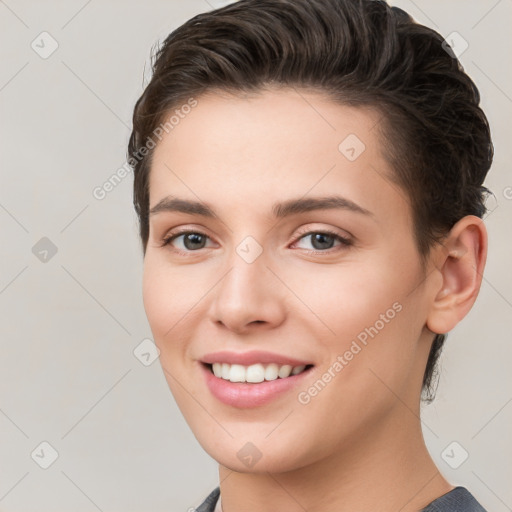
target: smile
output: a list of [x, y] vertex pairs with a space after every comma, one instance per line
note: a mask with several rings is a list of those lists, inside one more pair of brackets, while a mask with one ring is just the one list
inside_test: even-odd
[[284, 379], [290, 377], [290, 375], [297, 375], [303, 372], [309, 365], [302, 365], [294, 366], [286, 364], [280, 365], [274, 363], [266, 364], [258, 363], [247, 366], [237, 364], [221, 363], [217, 362], [209, 365], [211, 370], [215, 376], [224, 380], [232, 382], [259, 383], [266, 381], [272, 381], [278, 379]]
[[264, 351], [235, 352], [229, 351], [223, 351], [203, 355], [197, 362], [207, 388], [213, 397], [226, 405], [237, 408], [252, 408], [262, 406], [276, 400], [280, 397], [284, 400], [294, 400], [289, 393], [301, 385], [314, 369], [315, 365], [306, 359], [299, 359], [282, 354]]

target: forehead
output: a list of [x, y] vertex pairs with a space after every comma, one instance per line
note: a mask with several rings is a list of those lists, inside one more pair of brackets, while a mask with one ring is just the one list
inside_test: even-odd
[[408, 198], [389, 178], [392, 170], [383, 156], [379, 135], [381, 116], [377, 111], [340, 105], [316, 92], [291, 88], [270, 90], [248, 96], [240, 96], [212, 93], [195, 98], [195, 106], [181, 111], [179, 105], [173, 109], [174, 119], [172, 127], [155, 148], [150, 176], [150, 208], [168, 194], [191, 198], [208, 198], [209, 202], [227, 203], [246, 208], [259, 206], [284, 198], [320, 194], [340, 193], [368, 209], [391, 209], [405, 206]]

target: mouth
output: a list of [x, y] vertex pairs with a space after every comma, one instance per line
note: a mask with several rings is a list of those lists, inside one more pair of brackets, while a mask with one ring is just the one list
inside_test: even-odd
[[288, 364], [281, 365], [276, 363], [265, 364], [259, 363], [248, 365], [234, 364], [215, 362], [217, 363], [202, 363], [207, 370], [217, 378], [233, 383], [241, 383], [256, 384], [274, 381], [280, 379], [286, 379], [306, 372], [315, 365], [311, 364], [293, 366]]
[[301, 362], [289, 360], [285, 364], [273, 362], [262, 362], [258, 363], [251, 361], [252, 364], [226, 363], [218, 359], [214, 362], [201, 361], [199, 365], [204, 377], [206, 385], [213, 397], [224, 404], [236, 408], [243, 409], [259, 407], [278, 399], [295, 401], [296, 397], [286, 392], [294, 390], [314, 369], [314, 364], [296, 364]]

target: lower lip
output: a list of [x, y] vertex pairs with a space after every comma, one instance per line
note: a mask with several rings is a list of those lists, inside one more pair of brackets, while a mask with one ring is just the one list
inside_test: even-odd
[[215, 376], [208, 367], [201, 363], [199, 363], [206, 379], [206, 383], [210, 391], [217, 399], [225, 404], [235, 407], [242, 408], [250, 408], [264, 405], [275, 399], [280, 395], [296, 386], [310, 371], [312, 367], [304, 371], [297, 375], [292, 375], [286, 378], [281, 378], [271, 381], [264, 381], [260, 383], [234, 383]]

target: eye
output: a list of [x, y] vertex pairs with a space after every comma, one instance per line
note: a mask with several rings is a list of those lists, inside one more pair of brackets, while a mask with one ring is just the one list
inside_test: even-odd
[[334, 243], [338, 242], [338, 246], [345, 247], [352, 245], [352, 241], [334, 232], [326, 230], [327, 231], [311, 231], [302, 235], [294, 245], [295, 245], [302, 240], [306, 240], [309, 238], [314, 250], [310, 252], [326, 252], [334, 247]]
[[169, 234], [163, 241], [162, 246], [172, 245], [180, 252], [185, 252], [194, 251], [205, 248], [206, 241], [210, 239], [206, 234], [196, 231], [181, 231], [183, 232]]
[[[161, 246], [172, 246], [176, 252], [185, 254], [197, 251], [201, 249], [207, 248], [206, 244], [211, 238], [204, 233], [199, 231], [182, 231], [171, 233], [163, 239]], [[353, 242], [349, 239], [329, 230], [311, 231], [303, 233], [293, 245], [298, 245], [301, 241], [309, 239], [313, 249], [308, 252], [321, 253], [332, 252], [336, 245], [341, 248], [351, 246]], [[308, 249], [306, 246], [301, 248]]]

